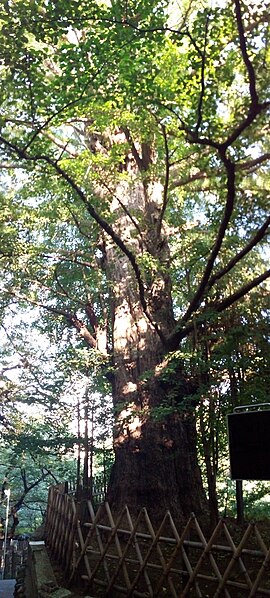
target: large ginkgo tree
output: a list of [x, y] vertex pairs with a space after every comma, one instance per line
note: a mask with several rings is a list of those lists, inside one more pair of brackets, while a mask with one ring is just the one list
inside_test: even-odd
[[168, 508], [181, 519], [194, 510], [199, 516], [208, 509], [197, 461], [196, 440], [196, 408], [200, 381], [185, 368], [184, 347], [194, 351], [208, 325], [218, 331], [220, 315], [260, 287], [263, 291], [269, 273], [264, 266], [264, 245], [270, 220], [267, 211], [267, 181], [269, 153], [267, 134], [270, 101], [268, 80], [269, 48], [267, 33], [268, 11], [265, 2], [251, 4], [240, 0], [216, 3], [207, 0], [173, 3], [161, 0], [122, 1], [64, 0], [9, 0], [1, 16], [1, 162], [3, 167], [2, 198], [3, 241], [1, 246], [2, 292], [3, 301], [40, 307], [40, 327], [46, 320], [56, 336], [73, 329], [90, 350], [95, 368], [99, 364], [111, 382], [115, 413], [114, 443], [115, 459], [107, 496], [115, 511], [127, 504], [135, 512], [145, 505], [157, 520]]

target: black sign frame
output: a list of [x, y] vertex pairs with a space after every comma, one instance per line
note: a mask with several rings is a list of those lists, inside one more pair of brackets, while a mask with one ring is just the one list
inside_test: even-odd
[[234, 480], [243, 480], [266, 481], [270, 481], [270, 409], [253, 410], [245, 411], [237, 411], [227, 416], [229, 447], [231, 478]]

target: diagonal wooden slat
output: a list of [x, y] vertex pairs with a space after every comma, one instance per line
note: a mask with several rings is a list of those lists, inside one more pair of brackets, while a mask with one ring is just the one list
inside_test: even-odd
[[89, 530], [83, 544], [81, 552], [78, 558], [77, 564], [79, 564], [83, 557], [89, 545], [89, 543], [92, 539], [96, 532], [98, 524], [101, 523], [103, 517], [104, 509], [104, 504], [99, 506], [99, 508], [97, 512], [94, 516], [92, 520], [92, 524], [91, 525], [88, 521], [83, 523], [84, 527], [89, 527]]
[[240, 558], [243, 549], [252, 532], [252, 524], [250, 524], [245, 532], [243, 537], [241, 541], [237, 547], [236, 547], [226, 526], [224, 526], [224, 530], [228, 539], [233, 550], [233, 554], [231, 559], [226, 569], [220, 582], [216, 592], [214, 598], [218, 597], [223, 589], [229, 577], [231, 571], [237, 562], [238, 564], [240, 560], [242, 572], [244, 572], [247, 583], [249, 588], [252, 588], [252, 583], [244, 565], [242, 560]]
[[[152, 539], [152, 542], [150, 546], [138, 572], [127, 595], [127, 598], [131, 597], [134, 590], [138, 581], [145, 569], [149, 564], [150, 557], [156, 548], [159, 558], [163, 571], [166, 569], [166, 562], [163, 555], [159, 542], [160, 537], [162, 533], [165, 523], [167, 519], [167, 513], [165, 516], [156, 534], [154, 530], [146, 509], [142, 509], [149, 532]], [[173, 598], [177, 598], [177, 593], [172, 580], [168, 575], [168, 579], [171, 595]]]
[[64, 544], [65, 532], [66, 521], [65, 502], [65, 494], [58, 493], [58, 506], [60, 517], [58, 516], [56, 520], [57, 522], [55, 541], [54, 548], [59, 560], [63, 559], [62, 558], [62, 549]]
[[[105, 503], [105, 508], [109, 521], [111, 527], [111, 531], [108, 540], [106, 544], [102, 549], [102, 551], [99, 557], [93, 570], [89, 576], [89, 586], [94, 581], [95, 576], [103, 562], [108, 552], [109, 547], [114, 543], [117, 551], [118, 557], [120, 560], [122, 557], [122, 552], [120, 542], [118, 536], [118, 529], [121, 522], [126, 511], [126, 506], [122, 510], [116, 524], [114, 522], [112, 514], [108, 503]], [[130, 581], [128, 571], [124, 562], [123, 565], [123, 570], [126, 588], [130, 588]], [[86, 541], [84, 548], [85, 551], [88, 543]], [[108, 580], [110, 583], [111, 575]], [[91, 537], [89, 534], [89, 538]]]
[[[252, 582], [249, 575], [247, 570], [241, 557], [245, 546], [253, 530], [253, 524], [250, 524], [239, 545], [237, 548], [225, 523], [223, 523], [224, 532], [227, 540], [233, 551], [233, 556], [227, 568], [227, 569], [223, 575], [223, 586], [227, 580], [231, 571], [236, 563], [238, 563], [240, 570], [244, 575], [248, 589], [252, 588]], [[219, 594], [222, 589], [222, 582], [220, 585], [220, 589]], [[217, 592], [217, 596], [219, 595]]]
[[[168, 516], [173, 535], [176, 541], [176, 545], [165, 568], [162, 573], [158, 582], [155, 588], [155, 595], [158, 596], [161, 589], [173, 566], [173, 564], [178, 553], [180, 552], [185, 565], [190, 576], [191, 576], [193, 571], [189, 560], [186, 552], [183, 545], [185, 540], [189, 533], [194, 520], [194, 516], [190, 517], [181, 535], [179, 535], [170, 512], [166, 515]], [[198, 596], [202, 596], [197, 582], [195, 582], [195, 589]]]
[[86, 540], [86, 548], [89, 548], [89, 543], [92, 539], [93, 535], [93, 532], [95, 532], [98, 548], [101, 555], [104, 553], [103, 565], [104, 567], [105, 577], [109, 583], [110, 579], [109, 566], [107, 561], [101, 536], [98, 525], [99, 515], [102, 511], [102, 505], [99, 510], [96, 516], [91, 501], [88, 501], [88, 508], [92, 524], [88, 533]]
[[[142, 519], [142, 512], [141, 510], [136, 520], [134, 526], [128, 509], [126, 506], [126, 513], [130, 531], [129, 537], [125, 548], [121, 558], [116, 569], [109, 585], [106, 590], [106, 595], [109, 596], [115, 582], [118, 574], [127, 556], [132, 543], [134, 543], [136, 552], [138, 559], [138, 564], [141, 568], [143, 564], [143, 559], [141, 551], [139, 545], [139, 543], [136, 537], [136, 533], [138, 529]], [[150, 579], [146, 571], [144, 571], [144, 575], [147, 588], [150, 597], [154, 596], [153, 595], [153, 591]]]
[[[181, 598], [187, 596], [190, 589], [197, 576], [203, 562], [207, 557], [217, 578], [221, 584], [222, 580], [222, 575], [216, 562], [214, 557], [211, 552], [211, 550], [218, 535], [222, 526], [222, 520], [219, 521], [208, 542], [206, 540], [197, 520], [195, 517], [194, 521], [196, 530], [204, 548], [202, 553], [186, 585], [185, 586], [181, 595]], [[226, 588], [224, 591], [226, 598], [231, 598], [229, 591]]]
[[270, 560], [270, 547], [267, 551], [267, 548], [256, 526], [254, 528], [255, 535], [258, 542], [265, 556], [265, 558], [258, 572], [257, 576], [255, 580], [252, 588], [248, 597], [249, 598], [257, 597], [256, 596], [258, 588], [259, 590], [259, 585], [261, 581], [266, 574], [269, 570]]
[[84, 540], [82, 531], [81, 527], [81, 523], [77, 509], [77, 506], [73, 498], [71, 498], [71, 505], [73, 513], [76, 519], [76, 530], [77, 536], [79, 543], [80, 553], [79, 558], [75, 561], [70, 577], [69, 582], [70, 584], [75, 574], [77, 573], [78, 567], [82, 559], [83, 559], [86, 570], [89, 577], [91, 576], [91, 571], [88, 560], [85, 554], [84, 549]]
[[[71, 504], [72, 504], [72, 509], [76, 519], [76, 523], [78, 538], [79, 540], [80, 552], [78, 556], [73, 565], [72, 571], [71, 571], [68, 584], [71, 584], [76, 573], [82, 561], [85, 559], [86, 555], [87, 546], [88, 546], [91, 539], [91, 535], [95, 532], [95, 524], [90, 530], [85, 541], [82, 534], [80, 521], [76, 512], [76, 505], [74, 500]], [[99, 508], [97, 513], [95, 517], [95, 521], [98, 522], [102, 515], [104, 507], [102, 504]], [[92, 573], [88, 560], [87, 559], [87, 564], [86, 568], [88, 577], [90, 580]]]
[[[122, 557], [122, 551], [121, 546], [118, 535], [118, 530], [127, 508], [126, 505], [123, 509], [119, 517], [116, 524], [115, 524], [111, 510], [109, 505], [106, 501], [105, 506], [109, 521], [112, 527], [112, 531], [111, 536], [108, 541], [108, 546], [110, 546], [114, 540], [117, 552], [119, 559], [123, 558]], [[123, 570], [125, 582], [128, 589], [131, 584], [127, 567], [123, 562]]]

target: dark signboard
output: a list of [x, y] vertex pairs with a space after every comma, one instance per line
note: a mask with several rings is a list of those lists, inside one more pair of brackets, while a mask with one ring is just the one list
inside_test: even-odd
[[228, 415], [228, 426], [231, 478], [235, 480], [270, 480], [270, 410], [260, 410], [262, 411], [237, 412]]

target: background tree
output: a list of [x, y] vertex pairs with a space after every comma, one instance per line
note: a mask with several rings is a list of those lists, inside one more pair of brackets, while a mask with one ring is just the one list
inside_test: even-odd
[[223, 488], [228, 484], [229, 471], [227, 427], [226, 415], [241, 405], [257, 405], [267, 402], [267, 387], [269, 383], [269, 348], [267, 312], [268, 297], [262, 293], [255, 292], [252, 296], [246, 297], [245, 301], [220, 316], [217, 329], [216, 324], [208, 326], [204, 331], [192, 360], [193, 366], [200, 375], [201, 382], [198, 392], [200, 398], [198, 407], [200, 438], [199, 448], [208, 483], [209, 502], [211, 511], [211, 521], [216, 521], [219, 515], [221, 507], [218, 503], [218, 485], [222, 484]]
[[[51, 484], [67, 481], [74, 490], [76, 477], [78, 488], [88, 487], [100, 492], [107, 479], [110, 467], [109, 460], [112, 446], [111, 401], [106, 395], [100, 400], [97, 391], [89, 393], [88, 404], [92, 423], [88, 425], [89, 437], [85, 437], [84, 397], [86, 385], [89, 392], [91, 380], [83, 374], [88, 360], [85, 350], [77, 351], [70, 343], [64, 355], [59, 356], [53, 344], [48, 344], [48, 337], [32, 329], [28, 312], [20, 313], [12, 320], [12, 310], [6, 313], [6, 323], [11, 320], [13, 333], [12, 338], [6, 327], [2, 327], [2, 338], [7, 337], [0, 350], [0, 398], [1, 408], [0, 431], [1, 462], [0, 467], [0, 481], [5, 479], [11, 490], [11, 506], [18, 514], [20, 522], [19, 530], [30, 529], [41, 520], [46, 504], [48, 488]], [[79, 405], [81, 426], [76, 426], [77, 405]], [[83, 465], [87, 479], [83, 482]]]
[[107, 496], [116, 510], [126, 503], [135, 511], [145, 505], [158, 519], [167, 507], [180, 518], [193, 510], [199, 514], [206, 508], [196, 451], [195, 396], [203, 381], [185, 370], [183, 360], [176, 352], [190, 335], [202, 342], [205, 328], [218, 326], [220, 316], [266, 281], [269, 274], [261, 260], [256, 260], [257, 246], [263, 247], [269, 223], [266, 201], [268, 142], [265, 137], [269, 104], [266, 68], [268, 59], [266, 6], [251, 8], [237, 0], [221, 8], [191, 3], [170, 14], [170, 4], [156, 2], [128, 4], [125, 9], [117, 2], [105, 6], [96, 2], [36, 3], [7, 7], [2, 23], [2, 39], [5, 43], [2, 96], [2, 135], [3, 164], [10, 170], [23, 169], [23, 176], [16, 176], [12, 191], [4, 191], [8, 212], [14, 205], [15, 221], [2, 254], [5, 301], [30, 302], [55, 322], [55, 339], [73, 329], [88, 346], [96, 366], [109, 369], [116, 417], [114, 446], [116, 456]]
[[[48, 489], [50, 485], [58, 483], [62, 481], [63, 477], [67, 480], [73, 480], [76, 473], [76, 460], [70, 456], [61, 458], [56, 455], [48, 455], [41, 457], [33, 451], [29, 451], [29, 443], [27, 443], [23, 452], [12, 446], [1, 442], [1, 458], [0, 467], [1, 485], [5, 483], [10, 492], [9, 533], [16, 534], [26, 533], [32, 532], [37, 527], [43, 523], [47, 505]], [[5, 518], [5, 513], [6, 503], [3, 496], [0, 502], [0, 508], [1, 516]], [[16, 513], [16, 524], [14, 527], [14, 522], [12, 513]]]

